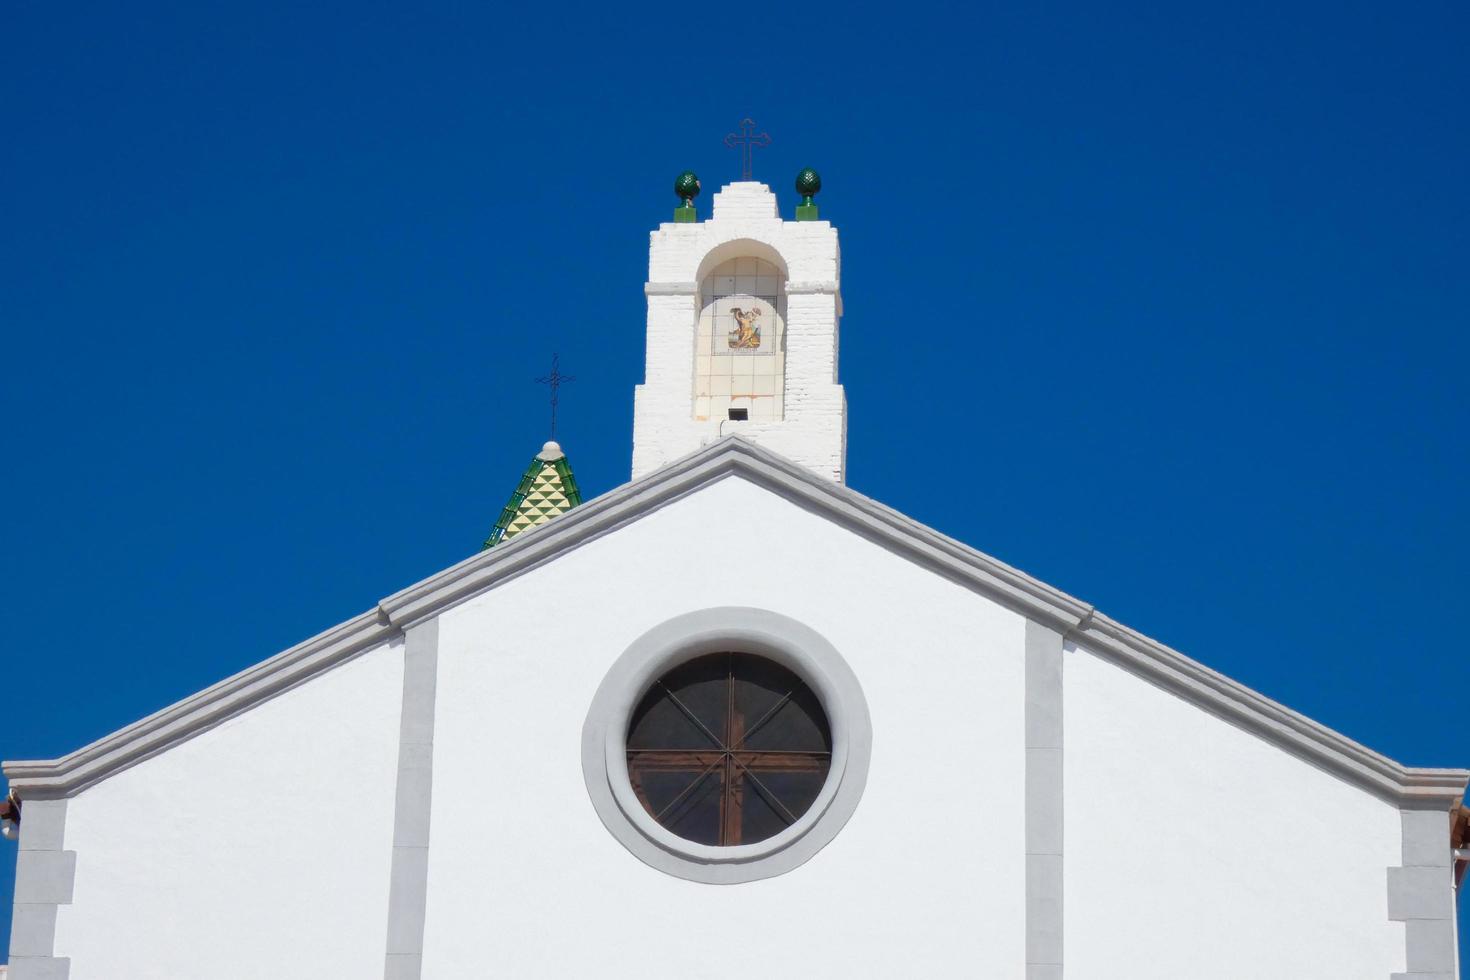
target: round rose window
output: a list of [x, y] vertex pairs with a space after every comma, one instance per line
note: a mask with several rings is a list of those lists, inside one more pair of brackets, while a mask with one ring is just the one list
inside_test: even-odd
[[706, 655], [677, 666], [653, 683], [634, 710], [627, 736], [627, 769], [634, 793], [652, 818], [677, 836], [696, 843], [721, 846], [751, 844], [770, 838], [796, 822], [811, 806], [824, 786], [832, 760], [832, 736], [819, 698], [795, 673], [765, 657], [733, 652]]

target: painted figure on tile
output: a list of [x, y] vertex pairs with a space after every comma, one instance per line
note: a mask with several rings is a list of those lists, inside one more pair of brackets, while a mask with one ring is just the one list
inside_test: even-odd
[[761, 340], [760, 327], [754, 324], [762, 314], [757, 307], [748, 311], [733, 306], [730, 311], [739, 324], [728, 333], [728, 345], [730, 349], [759, 349]]

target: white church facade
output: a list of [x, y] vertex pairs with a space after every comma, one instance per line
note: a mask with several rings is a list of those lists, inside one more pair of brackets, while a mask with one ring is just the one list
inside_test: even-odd
[[841, 286], [837, 231], [825, 220], [784, 220], [767, 186], [739, 181], [715, 195], [710, 219], [663, 224], [650, 238], [646, 379], [636, 390], [632, 482], [583, 503], [559, 446], [539, 453], [485, 551], [387, 598], [355, 618], [61, 759], [4, 763], [19, 850], [9, 980], [482, 980], [486, 978], [980, 978], [1001, 980], [1456, 980], [1456, 884], [1466, 858], [1465, 770], [1405, 767], [1284, 707], [1011, 567], [845, 486], [846, 402], [837, 371]]

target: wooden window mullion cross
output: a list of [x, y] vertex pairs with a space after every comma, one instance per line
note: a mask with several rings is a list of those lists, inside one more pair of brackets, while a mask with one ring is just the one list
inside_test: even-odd
[[[762, 667], [753, 666], [754, 657], [723, 653], [695, 663], [721, 658], [720, 671], [691, 676], [684, 682], [711, 715], [717, 710], [721, 717], [702, 720], [666, 677], [659, 680], [638, 711], [649, 714], [663, 701], [689, 722], [708, 745], [701, 748], [643, 745], [643, 741], [679, 738], [670, 732], [667, 709], [661, 735], [650, 735], [628, 750], [629, 772], [637, 794], [655, 820], [673, 829], [706, 800], [716, 808], [703, 832], [721, 847], [743, 843], [752, 820], [757, 818], [759, 840], [795, 822], [808, 807], [830, 764], [830, 748], [825, 719], [807, 694], [804, 707], [792, 703], [805, 688], [791, 672], [762, 661]], [[783, 733], [773, 731], [783, 711], [801, 711], [809, 730], [815, 719], [823, 747], [779, 745]], [[675, 778], [682, 784], [678, 792], [655, 805], [648, 789], [650, 779]], [[774, 702], [751, 719], [746, 713], [753, 706], [741, 702], [741, 687], [762, 697], [774, 695]], [[779, 743], [770, 747], [751, 747], [750, 740], [769, 727], [765, 740]], [[772, 688], [773, 671], [788, 678], [783, 688]], [[701, 684], [718, 683], [720, 690], [697, 691]], [[785, 798], [793, 786], [804, 799]], [[785, 789], [771, 783], [785, 779]], [[772, 814], [780, 827], [770, 827]], [[718, 788], [718, 800], [708, 796]]]

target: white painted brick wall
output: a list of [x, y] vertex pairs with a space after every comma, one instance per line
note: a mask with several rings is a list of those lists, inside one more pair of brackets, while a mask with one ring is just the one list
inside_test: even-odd
[[[691, 224], [665, 223], [650, 235], [645, 383], [636, 387], [632, 477], [639, 477], [726, 434], [740, 433], [838, 483], [845, 479], [846, 401], [837, 373], [838, 328], [841, 312], [838, 232], [827, 222], [781, 221], [777, 199], [766, 184], [738, 181], [713, 194], [711, 219]], [[700, 279], [721, 262], [746, 254], [774, 261], [783, 268], [787, 282], [786, 363], [784, 419], [766, 422], [695, 421], [693, 416], [694, 348]]]

